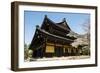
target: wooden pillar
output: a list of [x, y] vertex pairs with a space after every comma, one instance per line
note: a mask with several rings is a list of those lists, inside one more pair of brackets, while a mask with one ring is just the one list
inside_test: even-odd
[[56, 39], [54, 42], [54, 56], [56, 56], [56, 51], [55, 53], [56, 45]]
[[44, 49], [43, 53], [44, 51], [43, 56], [44, 58], [46, 55], [46, 36], [44, 39], [44, 48], [43, 51]]
[[45, 57], [45, 50], [46, 46], [44, 41], [43, 46], [43, 57]]

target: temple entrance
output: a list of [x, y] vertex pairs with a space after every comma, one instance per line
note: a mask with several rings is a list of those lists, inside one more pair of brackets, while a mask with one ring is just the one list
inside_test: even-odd
[[55, 56], [59, 57], [63, 56], [64, 51], [62, 47], [56, 46], [55, 49]]
[[34, 51], [33, 53], [33, 57], [36, 58], [42, 58], [43, 56], [43, 52], [42, 48], [39, 49]]

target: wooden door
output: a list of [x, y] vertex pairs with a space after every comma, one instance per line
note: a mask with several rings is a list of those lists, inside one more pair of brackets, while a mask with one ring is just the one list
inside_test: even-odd
[[59, 57], [63, 56], [64, 52], [63, 48], [61, 47], [57, 47], [56, 45], [55, 50], [55, 56]]

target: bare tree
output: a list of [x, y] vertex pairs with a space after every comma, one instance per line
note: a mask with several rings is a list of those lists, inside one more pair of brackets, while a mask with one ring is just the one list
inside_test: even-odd
[[82, 27], [85, 32], [85, 38], [88, 40], [84, 42], [87, 42], [90, 47], [90, 19], [87, 19], [82, 25]]
[[86, 33], [90, 33], [90, 19], [88, 19], [82, 24], [81, 24], [83, 29]]

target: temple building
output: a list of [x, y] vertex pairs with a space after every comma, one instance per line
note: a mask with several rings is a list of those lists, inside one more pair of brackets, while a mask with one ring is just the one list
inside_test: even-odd
[[56, 23], [51, 20], [46, 16], [48, 15], [45, 15], [43, 22], [40, 28], [37, 24], [36, 28], [35, 33], [32, 40], [30, 45], [29, 48], [29, 49], [33, 50], [33, 58], [37, 58], [50, 57], [55, 57], [70, 56], [75, 56], [77, 53], [77, 48], [74, 47], [70, 44], [73, 43], [76, 38], [77, 37], [67, 35], [71, 32], [69, 31], [72, 31], [70, 27], [68, 25], [65, 18], [60, 22], [58, 23]]

